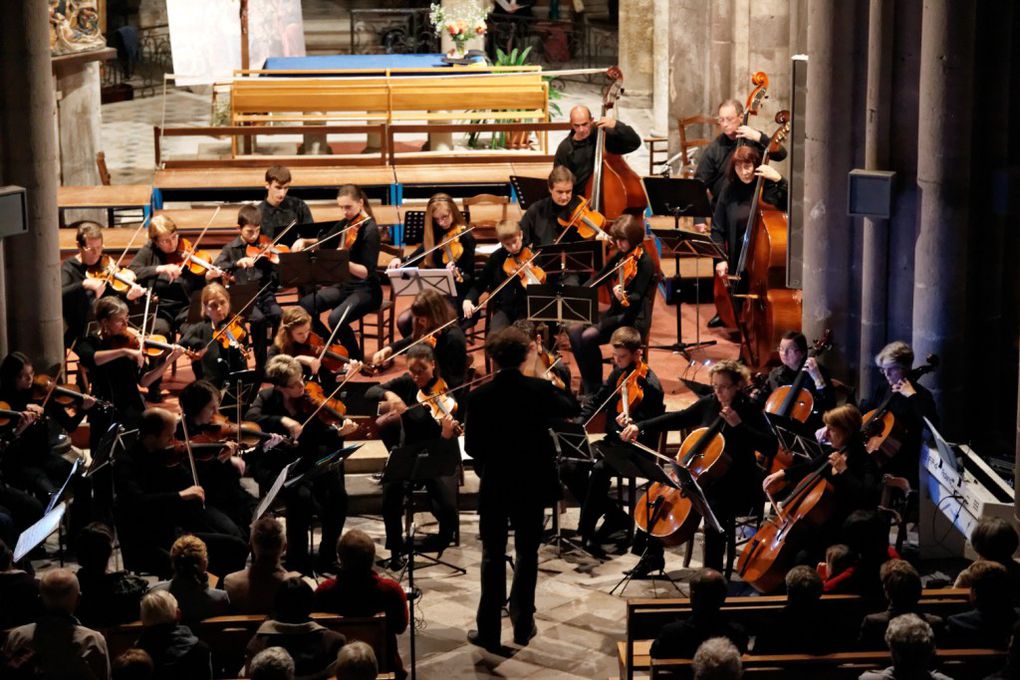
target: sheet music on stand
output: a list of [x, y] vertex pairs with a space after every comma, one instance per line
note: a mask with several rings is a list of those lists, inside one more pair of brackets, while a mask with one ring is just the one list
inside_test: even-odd
[[386, 270], [394, 297], [407, 296], [414, 296], [426, 289], [434, 289], [445, 296], [452, 297], [457, 297], [456, 284], [453, 272], [447, 268], [435, 269], [422, 269], [415, 267], [409, 267]]
[[16, 544], [13, 556], [15, 562], [20, 561], [33, 550], [40, 545], [53, 533], [58, 529], [67, 508], [67, 501], [62, 501], [53, 508], [49, 510], [34, 524], [21, 533]]
[[280, 253], [279, 277], [281, 287], [286, 288], [313, 285], [333, 285], [341, 283], [350, 277], [349, 265], [350, 257], [349, 250], [321, 249], [300, 251], [295, 253]]
[[49, 502], [44, 512], [44, 514], [52, 511], [58, 502], [64, 501], [71, 481], [78, 473], [82, 465], [81, 458], [74, 460], [71, 470], [59, 489], [51, 495]]
[[279, 493], [283, 488], [289, 474], [292, 469], [299, 461], [295, 460], [283, 468], [277, 476], [272, 485], [263, 498], [259, 502], [253, 514], [252, 521], [253, 524], [263, 516], [269, 509], [275, 501]]
[[527, 318], [532, 321], [540, 321], [560, 323], [582, 323], [595, 324], [598, 320], [598, 292], [596, 288], [576, 286], [530, 285], [526, 287]]
[[604, 247], [603, 242], [594, 240], [582, 240], [541, 246], [541, 251], [535, 255], [535, 264], [549, 274], [587, 274], [592, 275], [601, 270], [604, 264]]
[[559, 444], [558, 450], [562, 452], [562, 460], [571, 462], [590, 463], [595, 462], [595, 457], [586, 431], [582, 425], [571, 421], [562, 420], [553, 423], [549, 433]]
[[[814, 438], [813, 434], [808, 434], [797, 430], [802, 428], [795, 427], [798, 423], [774, 414], [766, 414], [767, 419], [781, 446], [791, 453], [794, 457], [798, 457], [808, 460], [816, 460], [826, 453], [822, 445]], [[781, 421], [787, 420], [787, 424]]]
[[288, 488], [307, 478], [315, 476], [336, 468], [363, 446], [363, 444], [357, 444], [346, 446], [330, 453], [313, 462], [309, 469], [289, 480], [284, 483], [284, 487]]

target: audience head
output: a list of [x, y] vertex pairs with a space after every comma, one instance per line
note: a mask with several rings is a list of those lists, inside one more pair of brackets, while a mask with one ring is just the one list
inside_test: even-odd
[[285, 623], [303, 623], [309, 621], [314, 605], [314, 593], [312, 589], [301, 577], [294, 576], [284, 580], [277, 591], [274, 601], [273, 612], [273, 619]]
[[151, 657], [145, 650], [138, 648], [130, 648], [119, 655], [111, 662], [112, 680], [148, 680], [154, 677], [155, 669], [154, 663]]
[[975, 551], [984, 559], [1005, 564], [1012, 560], [1020, 542], [1016, 529], [1013, 524], [1001, 518], [994, 517], [981, 519], [973, 531], [970, 540]]
[[705, 568], [696, 572], [690, 582], [690, 595], [692, 612], [696, 614], [701, 613], [714, 613], [719, 610], [725, 601], [727, 593], [727, 583], [723, 575], [714, 569]]
[[286, 549], [286, 538], [282, 524], [273, 517], [262, 517], [252, 525], [250, 541], [254, 559], [260, 561], [279, 562]]
[[254, 656], [248, 666], [248, 677], [252, 680], [292, 680], [295, 676], [295, 663], [290, 654], [283, 647], [276, 646], [266, 648]]
[[739, 680], [742, 676], [741, 654], [735, 645], [728, 639], [724, 637], [715, 637], [707, 640], [699, 646], [692, 660], [692, 672], [694, 680]]
[[849, 547], [844, 544], [835, 544], [828, 547], [825, 554], [825, 559], [827, 570], [827, 577], [831, 578], [845, 571], [854, 565], [854, 556]]
[[208, 554], [206, 545], [201, 539], [192, 535], [183, 535], [173, 543], [170, 553], [175, 578], [196, 581], [200, 583], [206, 583], [208, 579], [206, 572], [208, 565]]
[[168, 591], [158, 590], [148, 592], [142, 599], [140, 605], [140, 616], [143, 627], [147, 628], [157, 626], [177, 623], [180, 617], [180, 612], [178, 602], [175, 596]]
[[822, 581], [816, 570], [804, 565], [800, 565], [790, 569], [785, 578], [788, 604], [792, 606], [810, 606], [817, 603], [822, 593], [823, 587]]
[[509, 326], [487, 337], [485, 344], [486, 352], [500, 369], [512, 369], [519, 368], [527, 356], [530, 340], [526, 334], [513, 326]]
[[900, 559], [893, 559], [884, 563], [880, 569], [880, 577], [885, 594], [891, 608], [901, 611], [909, 611], [916, 607], [920, 599], [922, 591], [922, 585], [919, 574], [910, 563]]
[[59, 568], [44, 574], [40, 582], [40, 594], [44, 608], [48, 611], [53, 612], [73, 615], [77, 607], [80, 595], [80, 589], [77, 577], [70, 570], [63, 568]]
[[931, 626], [916, 614], [905, 614], [894, 618], [890, 621], [885, 634], [885, 640], [891, 654], [897, 677], [916, 673], [927, 669], [935, 650], [934, 635]]
[[81, 529], [75, 539], [75, 548], [78, 561], [82, 569], [95, 573], [101, 574], [106, 572], [109, 560], [113, 552], [113, 533], [107, 525], [99, 522], [93, 522]]
[[1012, 599], [1009, 582], [1008, 573], [1000, 563], [984, 560], [978, 560], [968, 567], [969, 574], [970, 600], [978, 610], [995, 610], [1011, 606]]
[[850, 514], [844, 522], [842, 528], [843, 536], [847, 545], [863, 564], [880, 564], [888, 559], [889, 535], [889, 527], [886, 520], [875, 511], [867, 510], [859, 510]]
[[342, 535], [337, 544], [337, 553], [340, 566], [344, 573], [350, 575], [366, 575], [372, 572], [375, 558], [375, 545], [373, 540], [363, 531], [353, 528]]
[[354, 641], [343, 646], [338, 654], [336, 665], [336, 680], [374, 680], [378, 673], [378, 664], [373, 649], [366, 643], [359, 641]]

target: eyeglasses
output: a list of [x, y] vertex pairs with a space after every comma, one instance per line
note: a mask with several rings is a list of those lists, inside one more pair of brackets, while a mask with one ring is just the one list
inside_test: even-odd
[[888, 366], [879, 366], [879, 371], [884, 374], [887, 375], [894, 372], [901, 372], [905, 369], [898, 365], [890, 365]]

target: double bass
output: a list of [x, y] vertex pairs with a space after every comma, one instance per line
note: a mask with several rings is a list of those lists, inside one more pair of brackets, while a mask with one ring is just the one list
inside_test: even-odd
[[[647, 201], [641, 180], [623, 157], [605, 150], [605, 130], [599, 126], [596, 133], [595, 154], [593, 173], [586, 184], [584, 193], [592, 210], [602, 215], [605, 219], [612, 220], [625, 213], [641, 215], [647, 206]], [[623, 74], [617, 65], [608, 69], [607, 74], [611, 82], [604, 93], [600, 118], [606, 117], [614, 108], [617, 101], [623, 93]]]

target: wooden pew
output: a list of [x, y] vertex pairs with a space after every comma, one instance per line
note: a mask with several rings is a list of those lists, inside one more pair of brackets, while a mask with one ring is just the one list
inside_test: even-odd
[[[631, 679], [635, 670], [648, 671], [647, 657], [639, 651], [649, 649], [651, 643], [663, 626], [679, 618], [690, 616], [690, 598], [628, 599], [626, 618], [626, 640], [618, 642], [618, 660], [621, 678]], [[770, 621], [782, 608], [786, 601], [786, 596], [728, 597], [722, 609], [728, 619], [742, 626], [752, 634]], [[944, 617], [969, 609], [969, 589], [925, 589], [920, 604], [922, 611]], [[834, 620], [859, 622], [870, 610], [857, 595], [825, 595], [821, 598]]]
[[[812, 680], [823, 677], [829, 680], [856, 680], [864, 670], [882, 669], [891, 665], [890, 654], [885, 651], [870, 652], [842, 652], [824, 655], [793, 654], [773, 655], [743, 655], [741, 659], [745, 677], [757, 680]], [[955, 678], [970, 678], [983, 677], [1001, 666], [1005, 656], [1005, 651], [989, 649], [941, 649], [936, 652], [938, 669]], [[656, 680], [669, 678], [684, 679], [692, 677], [692, 659], [652, 659], [650, 669], [651, 679]]]

